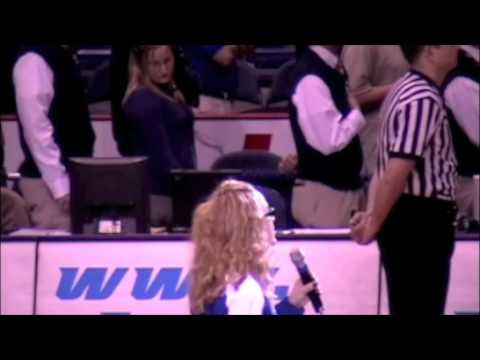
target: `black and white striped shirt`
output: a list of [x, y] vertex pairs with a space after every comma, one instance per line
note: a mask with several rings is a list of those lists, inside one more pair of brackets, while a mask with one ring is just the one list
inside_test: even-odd
[[424, 75], [412, 69], [393, 86], [382, 107], [381, 112], [382, 126], [378, 141], [379, 147], [377, 170], [379, 178], [383, 176], [388, 160], [392, 158], [408, 158], [417, 160], [414, 171], [410, 174], [404, 194], [428, 198], [435, 198], [445, 200], [454, 200], [456, 176], [456, 162], [447, 115], [439, 89], [435, 83]]

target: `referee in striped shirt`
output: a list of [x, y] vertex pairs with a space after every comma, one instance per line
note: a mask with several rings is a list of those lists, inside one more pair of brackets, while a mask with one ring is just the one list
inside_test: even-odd
[[382, 261], [386, 272], [390, 313], [394, 315], [429, 314], [440, 314], [444, 313], [450, 270], [450, 260], [454, 247], [454, 238], [456, 162], [446, 111], [441, 96], [440, 88], [448, 73], [457, 65], [458, 49], [456, 45], [401, 45], [403, 53], [411, 66], [410, 71], [393, 86], [381, 109], [381, 129], [378, 140], [379, 150], [376, 173], [370, 185], [367, 211], [356, 214], [351, 221], [353, 238], [360, 244], [367, 244], [377, 237]]

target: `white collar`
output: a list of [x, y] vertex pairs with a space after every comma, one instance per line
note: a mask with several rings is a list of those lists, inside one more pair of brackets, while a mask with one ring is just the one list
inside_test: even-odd
[[310, 45], [309, 48], [314, 52], [331, 67], [335, 69], [338, 65], [339, 57], [334, 54], [325, 48], [325, 47], [317, 45]]
[[480, 49], [477, 47], [470, 45], [460, 45], [461, 49], [463, 50], [470, 56], [478, 62], [480, 62]]

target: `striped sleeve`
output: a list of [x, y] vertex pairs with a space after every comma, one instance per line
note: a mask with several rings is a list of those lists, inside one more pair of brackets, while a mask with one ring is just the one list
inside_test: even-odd
[[407, 103], [395, 114], [394, 123], [395, 135], [389, 145], [389, 153], [390, 157], [410, 158], [417, 159], [421, 158], [442, 119], [443, 112], [441, 106], [436, 99], [429, 97], [421, 97]]

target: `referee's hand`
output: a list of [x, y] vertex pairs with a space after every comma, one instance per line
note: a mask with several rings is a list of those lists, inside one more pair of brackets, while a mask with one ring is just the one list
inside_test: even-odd
[[380, 228], [376, 224], [376, 222], [371, 213], [367, 212], [358, 212], [350, 219], [351, 234], [352, 238], [360, 245], [367, 245], [371, 243], [375, 238]]
[[365, 226], [366, 218], [368, 216], [366, 212], [356, 212], [352, 217], [350, 220], [351, 235], [353, 239], [357, 242], [363, 238], [363, 234]]

